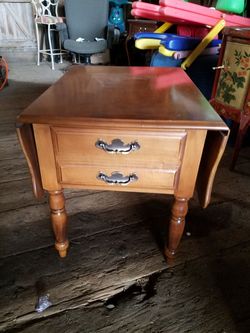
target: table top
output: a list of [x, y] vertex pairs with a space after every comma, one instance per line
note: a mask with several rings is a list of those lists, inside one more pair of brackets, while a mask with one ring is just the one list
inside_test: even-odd
[[79, 126], [83, 124], [92, 124], [110, 126], [119, 124], [125, 128], [133, 125], [144, 127], [179, 128], [202, 128], [220, 130], [227, 130], [227, 127], [205, 98], [183, 70], [179, 68], [145, 67], [123, 67], [101, 66], [73, 66], [68, 72], [47, 90], [26, 109], [21, 114], [18, 118], [18, 123], [36, 123]]

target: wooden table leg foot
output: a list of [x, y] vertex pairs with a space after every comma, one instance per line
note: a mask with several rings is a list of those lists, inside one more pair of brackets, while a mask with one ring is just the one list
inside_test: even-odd
[[55, 247], [56, 249], [59, 253], [60, 257], [65, 257], [67, 254], [67, 250], [69, 246], [69, 242], [67, 236], [67, 216], [65, 208], [65, 202], [64, 195], [62, 191], [50, 191], [49, 194], [49, 201], [51, 213], [51, 219], [56, 241], [55, 242]]
[[67, 251], [69, 246], [69, 242], [68, 241], [65, 243], [59, 243], [55, 242], [55, 247], [58, 252], [60, 257], [63, 258], [67, 256]]
[[175, 251], [172, 250], [172, 251], [167, 247], [165, 247], [164, 254], [166, 257], [166, 258], [173, 259], [175, 255]]
[[172, 259], [174, 256], [181, 239], [184, 230], [185, 224], [185, 217], [187, 213], [188, 209], [188, 200], [187, 198], [183, 198], [175, 197], [175, 199], [174, 203], [172, 207], [172, 214], [169, 227], [168, 243], [165, 249], [164, 254], [165, 254], [167, 258]]

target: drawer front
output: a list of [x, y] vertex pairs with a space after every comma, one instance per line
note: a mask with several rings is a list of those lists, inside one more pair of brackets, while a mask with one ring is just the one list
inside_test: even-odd
[[66, 164], [59, 167], [60, 182], [65, 185], [77, 185], [91, 188], [117, 190], [138, 190], [140, 191], [153, 189], [165, 191], [174, 189], [177, 181], [178, 168], [168, 169], [169, 170], [150, 169], [146, 169], [134, 167], [121, 167], [117, 170], [111, 167], [107, 167], [103, 166], [101, 167], [94, 165], [78, 165]]
[[[128, 132], [114, 131], [86, 130], [72, 129], [54, 128], [52, 132], [56, 157], [59, 164], [67, 162], [71, 162], [91, 164], [99, 164], [109, 166], [140, 166], [150, 168], [166, 168], [171, 164], [180, 164], [185, 143], [186, 135], [186, 131], [170, 131], [162, 133]], [[117, 141], [119, 148], [117, 153]], [[120, 150], [124, 151], [121, 154]]]

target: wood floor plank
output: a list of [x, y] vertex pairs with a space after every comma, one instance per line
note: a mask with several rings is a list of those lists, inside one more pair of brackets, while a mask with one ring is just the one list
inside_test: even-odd
[[[1, 184], [0, 199], [0, 214], [4, 212], [8, 212], [8, 211], [12, 212], [19, 209], [24, 208], [30, 207], [31, 210], [33, 206], [38, 206], [41, 204], [48, 203], [46, 192], [44, 198], [37, 200], [34, 196], [32, 189], [32, 183], [29, 175], [27, 178], [19, 180], [5, 182]], [[87, 195], [96, 195], [97, 191], [81, 190], [70, 190], [68, 189], [64, 191], [65, 197], [67, 199], [74, 197], [80, 197], [82, 198]], [[23, 212], [16, 211], [21, 217]], [[99, 193], [102, 191], [97, 192]]]
[[[33, 82], [13, 81], [10, 78], [9, 82], [9, 86], [1, 92], [0, 99], [0, 110], [5, 110], [7, 111], [12, 110], [14, 113], [16, 109], [22, 110], [30, 104], [47, 89], [48, 89], [51, 83], [37, 83]], [[6, 117], [8, 114], [6, 112]]]
[[[109, 310], [104, 304], [93, 307], [81, 305], [55, 312], [57, 304], [47, 310], [46, 314], [29, 313], [26, 318], [21, 317], [7, 326], [1, 326], [6, 328], [6, 332], [53, 332], [62, 331], [94, 333], [138, 332], [147, 333], [177, 333], [181, 332], [208, 333], [216, 332], [247, 333], [250, 329], [248, 299], [249, 301], [250, 286], [248, 277], [250, 273], [250, 263], [247, 259], [250, 249], [250, 242], [242, 246], [237, 246], [234, 250], [228, 249], [217, 254], [188, 263], [183, 263], [175, 267], [162, 270], [148, 278], [134, 280], [134, 284], [124, 292], [110, 299], [108, 303], [113, 305], [113, 309]], [[90, 281], [84, 281], [87, 283], [81, 285], [83, 298], [84, 290]], [[68, 293], [65, 288], [61, 298]], [[112, 271], [112, 278], [117, 273]], [[139, 265], [133, 269], [141, 269]], [[118, 277], [123, 279], [123, 273]]]
[[[2, 328], [14, 321], [23, 321], [27, 315], [30, 321], [30, 313], [34, 312], [34, 306], [37, 298], [35, 287], [41, 277], [45, 285], [49, 288], [49, 292], [54, 301], [54, 309], [57, 313], [63, 308], [69, 308], [90, 303], [100, 299], [104, 300], [115, 294], [141, 277], [162, 269], [166, 266], [163, 258], [151, 236], [149, 231], [132, 224], [122, 228], [118, 228], [79, 239], [77, 243], [72, 244], [70, 254], [65, 260], [60, 260], [52, 248], [43, 249], [20, 255], [19, 265], [14, 257], [2, 260], [0, 269], [2, 278], [1, 285], [7, 287], [3, 292], [0, 301], [0, 318], [4, 318]], [[29, 261], [29, 269], [25, 263]], [[17, 262], [14, 266], [12, 261]]]
[[[135, 205], [146, 205], [148, 201], [154, 197], [146, 194], [134, 195], [136, 194], [121, 193], [115, 196], [113, 192], [84, 192], [68, 193], [67, 203], [66, 207], [69, 215], [69, 233], [70, 237], [75, 237], [86, 233], [86, 229], [81, 229], [84, 222], [89, 229], [95, 232], [99, 229], [100, 231], [107, 228], [106, 223], [111, 224], [115, 223], [116, 219], [112, 219], [114, 212], [120, 217], [121, 221], [126, 220], [126, 210], [134, 210], [140, 217], [140, 212], [143, 208], [138, 207], [138, 214]], [[3, 234], [0, 245], [0, 257], [10, 256], [19, 253], [42, 247], [50, 246], [54, 240], [51, 231], [51, 223], [49, 219], [49, 209], [46, 200], [38, 204], [35, 201], [33, 206], [25, 206], [21, 208], [8, 211], [3, 211], [0, 215], [0, 223], [1, 233]], [[110, 211], [110, 220], [103, 225], [98, 223], [99, 219], [98, 216], [106, 213]], [[168, 209], [169, 203], [166, 207], [166, 215]], [[16, 247], [11, 246], [13, 241]], [[164, 201], [169, 199], [162, 197]], [[132, 200], [130, 205], [128, 199]], [[97, 207], [98, 202], [102, 204]], [[21, 233], [25, 237], [20, 237]], [[73, 222], [76, 220], [80, 222]]]
[[28, 178], [30, 175], [28, 170], [26, 161], [22, 158], [14, 158], [10, 161], [0, 160], [0, 167], [1, 171], [0, 176], [0, 184], [8, 182], [15, 181]]
[[[159, 271], [165, 267], [162, 266], [163, 257], [152, 234], [157, 231], [152, 229], [150, 212], [145, 210], [144, 205], [132, 207], [121, 210], [113, 211], [112, 215], [108, 212], [101, 212], [95, 216], [80, 214], [72, 221], [74, 237], [71, 233], [73, 240], [68, 258], [62, 262], [52, 249], [52, 240], [48, 247], [34, 249], [18, 255], [1, 259], [0, 269], [2, 277], [1, 285], [6, 286], [2, 294], [11, 299], [15, 298], [14, 304], [3, 298], [0, 306], [5, 314], [11, 312], [8, 306], [14, 307], [15, 321], [22, 323], [34, 319], [36, 314], [31, 314], [34, 304], [34, 287], [38, 280], [42, 279], [49, 288], [49, 292], [56, 301], [53, 310], [57, 313], [73, 307], [83, 306], [96, 301], [105, 300], [118, 293], [138, 279], [139, 275], [134, 276], [132, 272], [137, 270], [140, 266], [150, 268], [154, 267], [153, 271], [146, 271], [142, 274], [140, 270], [140, 277]], [[228, 204], [220, 208], [222, 215], [216, 217], [211, 225], [211, 216], [215, 216], [213, 210], [208, 214], [202, 215], [202, 210], [196, 217], [192, 214], [192, 237], [187, 237], [181, 243], [179, 255], [175, 261], [175, 265], [180, 265], [185, 261], [190, 265], [199, 260], [220, 254], [230, 248], [233, 253], [236, 247], [243, 247], [250, 242], [249, 228], [242, 229], [245, 219], [244, 212], [233, 208], [231, 212]], [[131, 266], [125, 274], [129, 279], [120, 277], [123, 272], [123, 263], [129, 261]], [[155, 217], [154, 225], [162, 215], [162, 211], [157, 215], [148, 202], [147, 206]], [[102, 285], [103, 280], [106, 273], [112, 281], [111, 285]], [[8, 326], [13, 321], [14, 317], [5, 315], [6, 322], [1, 324]], [[232, 213], [237, 215], [240, 225], [233, 223], [229, 218], [235, 221], [235, 216], [231, 216]], [[37, 226], [37, 230], [46, 232], [46, 228]], [[18, 296], [13, 294], [17, 291], [15, 286], [19, 286]], [[60, 298], [62, 294], [67, 298], [63, 302]], [[24, 311], [25, 307], [20, 305], [22, 301], [28, 308]], [[141, 216], [137, 213], [141, 210], [145, 211]], [[47, 313], [48, 317], [53, 313], [50, 309]], [[119, 286], [113, 279], [122, 282]], [[156, 262], [161, 263], [159, 267], [154, 266]], [[35, 272], [28, 276], [30, 269]], [[201, 217], [206, 218], [201, 220], [204, 225], [200, 225]], [[165, 228], [158, 226], [162, 232]], [[35, 234], [33, 239], [39, 241]], [[69, 290], [71, 294], [64, 294]], [[146, 215], [149, 220], [144, 220]], [[246, 235], [245, 241], [242, 234]], [[15, 276], [15, 281], [10, 280]], [[93, 277], [97, 277], [98, 283]], [[26, 234], [26, 230], [21, 231]], [[31, 300], [33, 296], [33, 306]], [[114, 274], [119, 276], [113, 277]]]
[[12, 157], [16, 157], [25, 158], [23, 157], [23, 153], [21, 150], [20, 145], [18, 141], [16, 133], [12, 133], [12, 134], [4, 136], [0, 136], [0, 152], [1, 160], [10, 160], [14, 158]]

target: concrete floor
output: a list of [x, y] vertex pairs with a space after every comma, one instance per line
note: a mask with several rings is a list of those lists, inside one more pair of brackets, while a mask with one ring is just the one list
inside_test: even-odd
[[[66, 260], [61, 260], [53, 248], [54, 241], [50, 225], [47, 198], [38, 203], [33, 197], [29, 173], [15, 133], [15, 117], [56, 80], [61, 76], [70, 64], [56, 65], [56, 71], [51, 71], [49, 63], [42, 63], [39, 68], [34, 64], [22, 64], [12, 63], [10, 67], [10, 83], [0, 94], [0, 168], [0, 291], [0, 332], [122, 332], [207, 333], [248, 333], [250, 329], [250, 202], [250, 149], [248, 145], [242, 148], [235, 172], [230, 172], [228, 168], [234, 148], [228, 145], [216, 177], [211, 204], [205, 211], [200, 208], [196, 198], [191, 200], [186, 229], [177, 257], [172, 265], [167, 264], [162, 255], [161, 250], [171, 206], [171, 198], [163, 195], [82, 191], [66, 191], [67, 207], [70, 218], [69, 234], [71, 242], [70, 252]], [[40, 314], [34, 310], [40, 295], [48, 295], [52, 305]], [[101, 209], [96, 203], [102, 203]]]

